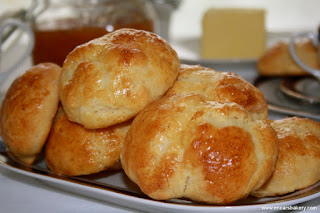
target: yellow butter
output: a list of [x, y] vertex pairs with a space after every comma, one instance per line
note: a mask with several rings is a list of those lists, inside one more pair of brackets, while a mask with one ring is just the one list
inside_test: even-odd
[[266, 45], [265, 20], [265, 11], [262, 9], [218, 8], [214, 8], [207, 11], [204, 16], [202, 22], [201, 57], [207, 59], [250, 59], [259, 57], [265, 51]]

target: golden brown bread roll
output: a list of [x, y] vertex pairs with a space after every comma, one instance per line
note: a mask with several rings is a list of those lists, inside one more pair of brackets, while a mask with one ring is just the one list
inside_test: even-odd
[[259, 187], [266, 182], [273, 170], [277, 154], [277, 138], [275, 132], [265, 120], [254, 120], [250, 114], [236, 103], [221, 103], [205, 100], [202, 96], [194, 94], [188, 95], [179, 95], [165, 96], [146, 106], [135, 118], [126, 137], [124, 146], [121, 152], [121, 162], [124, 170], [130, 179], [137, 184], [144, 193], [154, 199], [164, 200], [174, 198], [185, 197], [197, 201], [218, 204], [227, 204], [246, 197], [252, 190]]
[[252, 192], [252, 195], [259, 197], [274, 196], [284, 194], [310, 186], [320, 180], [320, 123], [309, 119], [296, 117], [292, 117], [274, 121], [271, 122], [271, 126], [275, 129], [279, 139], [279, 153], [274, 172], [264, 186]]
[[93, 174], [119, 165], [121, 147], [123, 146], [124, 138], [130, 126], [131, 122], [127, 122], [103, 129], [91, 130], [85, 129], [83, 126], [68, 120], [64, 112], [63, 112], [58, 115], [50, 133], [46, 147], [46, 161], [48, 166], [54, 173], [72, 176]]
[[160, 97], [171, 87], [179, 72], [180, 64], [177, 54], [167, 42], [158, 36], [152, 33], [140, 30], [128, 29], [121, 29], [97, 39], [91, 41], [74, 49], [67, 57], [63, 65], [62, 74], [59, 89], [60, 98], [64, 109], [67, 115], [70, 120], [81, 124], [90, 129], [103, 128], [125, 121], [132, 118], [148, 103]]
[[52, 124], [52, 121], [55, 116], [59, 102], [58, 93], [58, 85], [61, 69], [59, 66], [51, 63], [44, 63], [32, 67], [14, 81], [9, 88], [2, 103], [0, 113], [0, 133], [6, 145], [8, 152], [12, 154], [15, 158], [24, 164], [31, 165], [44, 145]]
[[[257, 69], [261, 76], [295, 76], [308, 75], [308, 73], [302, 69], [299, 65], [295, 63], [291, 56], [289, 52], [289, 47], [288, 43], [284, 42], [279, 42], [273, 46], [266, 51], [258, 60], [257, 65]], [[301, 40], [297, 40], [295, 44], [295, 48], [297, 55], [301, 60], [303, 62], [310, 67], [317, 69], [320, 68], [318, 57], [318, 48], [313, 45], [311, 40], [305, 39]]]
[[266, 119], [268, 114], [268, 109], [266, 101], [261, 91], [235, 73], [227, 72], [217, 72], [209, 68], [206, 68], [199, 65], [181, 65], [181, 70], [177, 79], [172, 88], [170, 88], [167, 94], [182, 94], [195, 93], [203, 95], [208, 101], [229, 102], [234, 102], [245, 108], [247, 110], [257, 119]]

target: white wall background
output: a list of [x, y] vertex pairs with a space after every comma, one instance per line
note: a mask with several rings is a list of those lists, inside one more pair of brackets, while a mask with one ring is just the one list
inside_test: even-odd
[[[267, 12], [266, 15], [266, 22], [267, 30], [274, 32], [277, 31], [296, 31], [307, 30], [309, 31], [317, 28], [318, 24], [320, 24], [320, 0], [182, 0], [180, 7], [174, 13], [171, 19], [170, 36], [174, 38], [181, 37], [199, 37], [201, 34], [201, 20], [205, 11], [211, 7], [254, 7], [265, 8]], [[0, 0], [0, 14], [9, 9], [20, 7], [26, 7], [29, 5], [31, 0]]]
[[257, 7], [266, 9], [266, 26], [268, 31], [288, 31], [315, 30], [320, 23], [320, 0], [183, 0], [183, 1], [177, 11], [176, 10], [172, 17], [172, 23], [170, 29], [171, 37], [175, 38], [178, 37], [199, 37], [201, 32], [201, 20], [203, 15], [206, 10], [212, 7], [248, 7], [253, 8]]

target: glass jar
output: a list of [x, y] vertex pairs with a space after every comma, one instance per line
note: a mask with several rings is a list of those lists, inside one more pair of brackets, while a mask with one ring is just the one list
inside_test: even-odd
[[156, 32], [156, 22], [154, 9], [147, 1], [143, 0], [45, 0], [41, 2], [46, 9], [31, 21], [35, 37], [35, 45], [32, 56], [34, 64], [45, 62], [52, 62], [62, 66], [65, 57], [77, 46], [93, 39], [114, 31], [121, 28], [131, 28], [149, 31]]

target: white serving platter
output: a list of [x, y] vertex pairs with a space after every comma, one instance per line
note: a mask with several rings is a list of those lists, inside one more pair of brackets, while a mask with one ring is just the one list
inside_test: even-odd
[[1, 140], [0, 145], [0, 166], [21, 175], [32, 177], [38, 179], [42, 182], [58, 189], [99, 200], [107, 203], [111, 203], [145, 212], [197, 212], [201, 213], [208, 212], [252, 212], [269, 210], [278, 207], [292, 206], [316, 198], [320, 196], [320, 182], [302, 190], [281, 196], [266, 198], [259, 198], [249, 197], [233, 204], [220, 206], [194, 202], [187, 199], [175, 199], [164, 201], [153, 200], [147, 196], [143, 194], [135, 184], [129, 180], [123, 171], [105, 171], [94, 175], [71, 177], [57, 175], [48, 170], [42, 156], [36, 164], [30, 167], [22, 165], [10, 158], [5, 150], [5, 146]]

